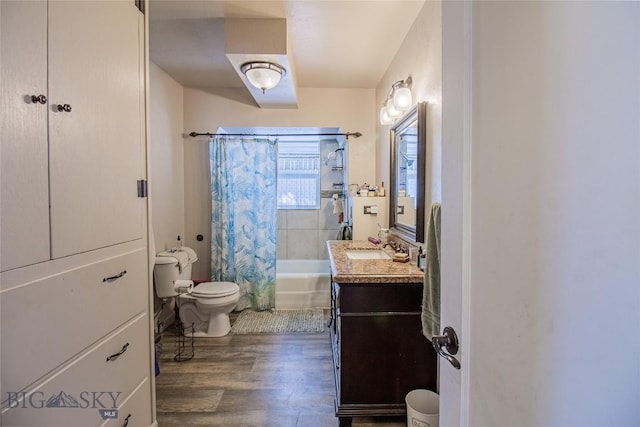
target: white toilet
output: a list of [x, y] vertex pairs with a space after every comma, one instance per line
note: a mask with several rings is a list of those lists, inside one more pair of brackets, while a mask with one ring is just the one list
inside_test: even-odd
[[[235, 308], [239, 299], [239, 286], [232, 282], [203, 282], [192, 288], [185, 289], [178, 292], [174, 283], [179, 280], [191, 280], [192, 259], [197, 260], [194, 251], [189, 248], [182, 247], [177, 251], [193, 254], [186, 263], [184, 255], [178, 254], [174, 257], [171, 252], [162, 252], [156, 256], [154, 271], [154, 282], [157, 296], [162, 299], [177, 297], [177, 304], [179, 308], [179, 316], [185, 328], [185, 335], [197, 337], [219, 337], [227, 335], [231, 329], [229, 317], [229, 313]], [[182, 256], [182, 260], [177, 259]], [[178, 265], [182, 261], [182, 266]]]

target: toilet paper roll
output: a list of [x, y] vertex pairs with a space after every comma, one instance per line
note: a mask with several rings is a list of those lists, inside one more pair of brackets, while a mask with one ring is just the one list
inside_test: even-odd
[[177, 293], [191, 293], [194, 285], [194, 282], [191, 280], [176, 280], [174, 283], [174, 291]]

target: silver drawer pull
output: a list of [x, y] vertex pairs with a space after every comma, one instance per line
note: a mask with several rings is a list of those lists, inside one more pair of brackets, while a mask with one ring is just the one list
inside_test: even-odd
[[129, 345], [129, 343], [126, 343], [118, 353], [113, 354], [105, 359], [108, 362], [116, 359], [121, 355], [126, 352]]
[[116, 280], [122, 277], [128, 273], [126, 272], [128, 271], [124, 270], [117, 275], [109, 277], [103, 279], [103, 282], [111, 282]]
[[129, 422], [129, 418], [131, 417], [131, 414], [127, 414], [129, 415], [125, 418], [124, 423], [122, 427], [127, 427]]

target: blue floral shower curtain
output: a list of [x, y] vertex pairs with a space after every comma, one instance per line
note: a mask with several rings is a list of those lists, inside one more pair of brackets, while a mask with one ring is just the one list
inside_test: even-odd
[[251, 308], [258, 310], [267, 310], [275, 307], [276, 229], [276, 156], [274, 144], [267, 139], [234, 139], [224, 136], [218, 136], [210, 140], [210, 165], [212, 204], [212, 227], [211, 262], [212, 280], [236, 282], [240, 288], [240, 298], [236, 310]]

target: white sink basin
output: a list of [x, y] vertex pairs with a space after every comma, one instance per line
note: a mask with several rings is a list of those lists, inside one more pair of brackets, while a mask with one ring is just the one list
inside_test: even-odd
[[365, 260], [374, 259], [390, 259], [390, 256], [385, 252], [381, 250], [346, 250], [345, 253], [349, 259]]

